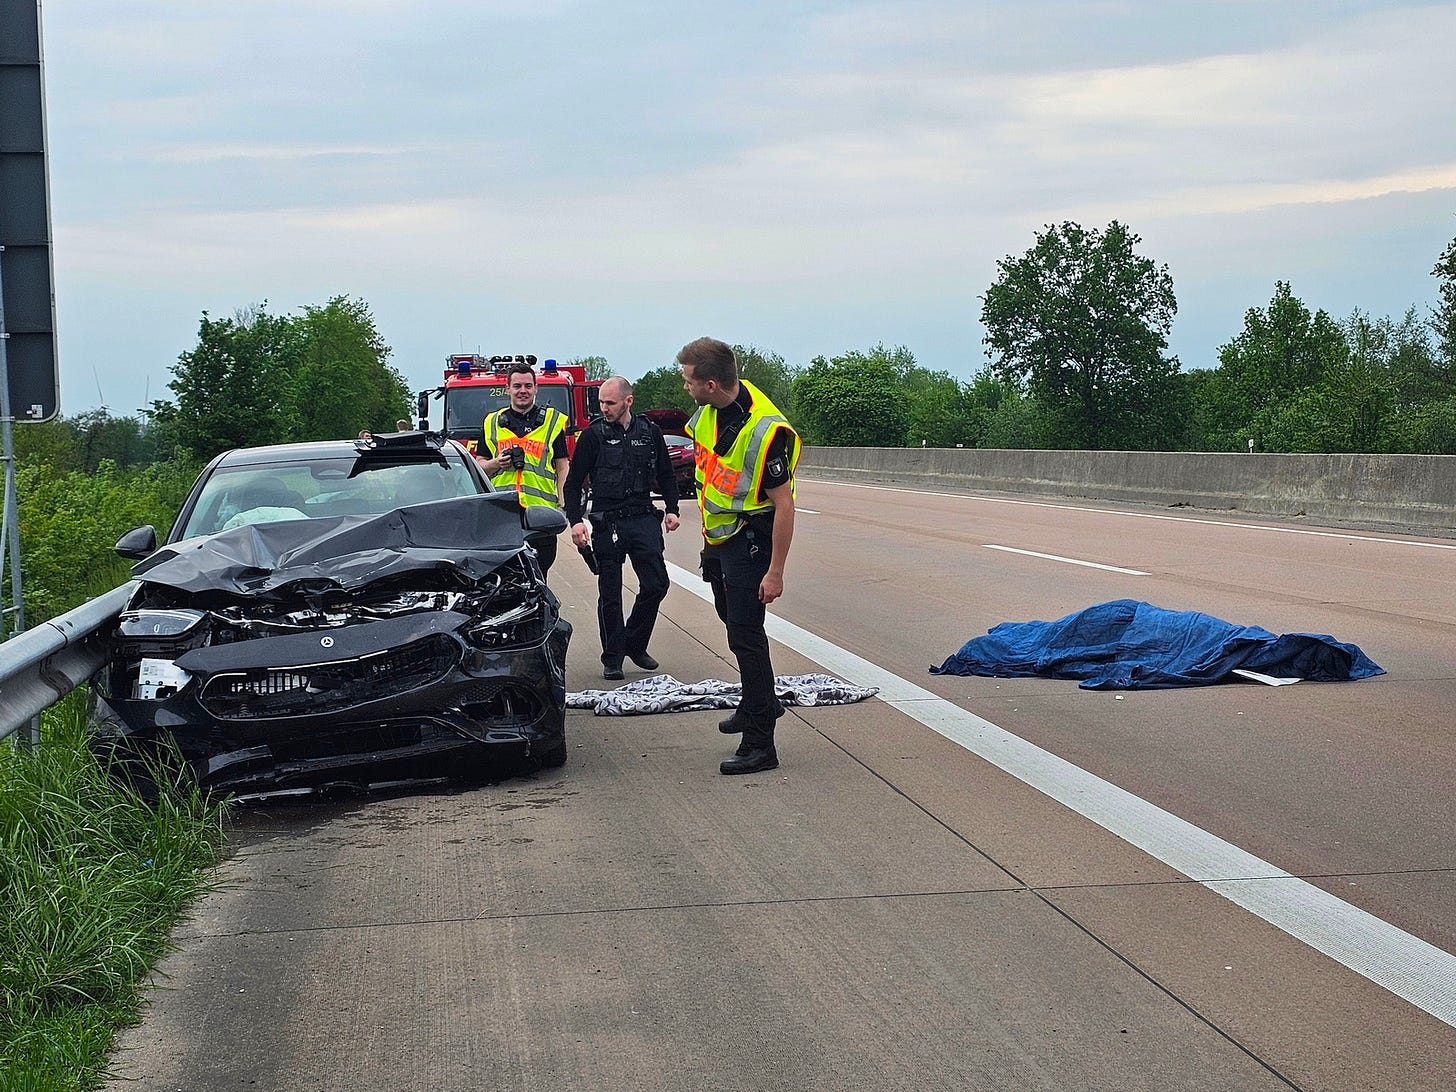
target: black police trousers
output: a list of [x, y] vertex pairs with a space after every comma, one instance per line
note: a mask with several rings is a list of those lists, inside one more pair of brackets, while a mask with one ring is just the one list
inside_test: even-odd
[[544, 578], [557, 557], [557, 535], [536, 535], [526, 535], [526, 542], [536, 551], [538, 564]]
[[765, 627], [766, 608], [759, 598], [759, 586], [769, 567], [772, 552], [771, 523], [757, 519], [752, 527], [745, 527], [722, 544], [705, 547], [702, 556], [704, 578], [712, 588], [716, 613], [725, 624], [729, 649], [737, 660], [743, 690], [738, 713], [747, 723], [742, 737], [745, 748], [773, 747], [775, 721], [783, 712], [775, 694], [775, 679]]
[[[592, 546], [598, 565], [598, 616], [603, 666], [620, 668], [625, 656], [646, 654], [661, 604], [669, 589], [670, 583], [664, 560], [664, 542], [660, 513], [649, 509], [637, 514], [592, 516]], [[625, 560], [630, 560], [638, 582], [638, 590], [630, 615], [623, 621], [622, 570]]]

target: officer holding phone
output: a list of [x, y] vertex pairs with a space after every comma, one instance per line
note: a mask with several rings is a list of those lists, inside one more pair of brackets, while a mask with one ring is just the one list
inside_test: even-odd
[[[568, 464], [566, 417], [558, 409], [536, 405], [537, 378], [532, 365], [518, 360], [506, 374], [510, 405], [484, 417], [482, 438], [475, 458], [497, 489], [515, 491], [521, 504], [561, 507], [557, 483], [565, 480]], [[536, 552], [543, 576], [552, 565], [558, 552], [555, 534], [527, 535], [527, 540]]]

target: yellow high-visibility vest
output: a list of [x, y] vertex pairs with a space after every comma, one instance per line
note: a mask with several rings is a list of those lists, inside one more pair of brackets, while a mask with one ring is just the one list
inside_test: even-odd
[[[740, 380], [752, 398], [749, 416], [726, 454], [720, 455], [715, 452], [718, 435], [717, 409], [711, 405], [699, 407], [685, 427], [695, 443], [697, 493], [705, 540], [712, 546], [726, 541], [742, 527], [745, 516], [772, 509], [772, 502], [759, 497], [768, 450], [775, 435], [781, 428], [789, 433], [789, 471], [791, 476], [800, 456], [801, 440], [778, 408], [752, 385]], [[796, 485], [791, 477], [791, 487], [796, 497]]]
[[544, 421], [525, 436], [517, 436], [504, 426], [502, 418], [507, 411], [503, 409], [486, 416], [483, 423], [485, 441], [496, 456], [513, 447], [521, 447], [525, 453], [525, 467], [520, 471], [510, 468], [491, 474], [491, 483], [499, 489], [514, 489], [522, 506], [543, 505], [558, 506], [555, 470], [552, 455], [556, 440], [566, 429], [566, 416], [554, 408], [546, 407]]

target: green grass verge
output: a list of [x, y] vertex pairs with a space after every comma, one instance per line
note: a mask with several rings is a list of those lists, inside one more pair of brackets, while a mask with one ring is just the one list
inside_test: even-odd
[[136, 1022], [142, 979], [166, 947], [171, 926], [206, 882], [206, 870], [215, 863], [222, 843], [222, 806], [205, 801], [193, 787], [164, 788], [151, 803], [107, 775], [85, 745], [84, 694], [75, 694], [44, 715], [42, 746], [32, 751], [0, 743], [0, 1092], [79, 1092], [100, 1086], [115, 1029]]

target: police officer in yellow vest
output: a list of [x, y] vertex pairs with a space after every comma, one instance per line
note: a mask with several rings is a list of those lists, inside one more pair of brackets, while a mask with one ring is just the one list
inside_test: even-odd
[[723, 774], [742, 774], [777, 768], [774, 723], [784, 713], [775, 696], [774, 676], [765, 626], [766, 607], [782, 595], [785, 565], [794, 530], [794, 472], [800, 453], [800, 439], [783, 415], [761, 391], [739, 379], [735, 355], [725, 342], [704, 337], [685, 345], [677, 357], [686, 390], [699, 407], [686, 426], [695, 443], [697, 492], [704, 533], [703, 576], [712, 587], [716, 611], [725, 624], [729, 647], [738, 661], [742, 690], [740, 706], [718, 726], [726, 734], [742, 732], [742, 741], [735, 755], [719, 764]]
[[[566, 416], [554, 408], [535, 405], [537, 381], [534, 369], [527, 363], [517, 361], [506, 375], [510, 405], [484, 417], [482, 438], [477, 451], [477, 460], [497, 489], [515, 490], [522, 505], [550, 505], [560, 508], [559, 485], [567, 475]], [[535, 550], [544, 575], [557, 557], [556, 535], [528, 535], [528, 542]]]

